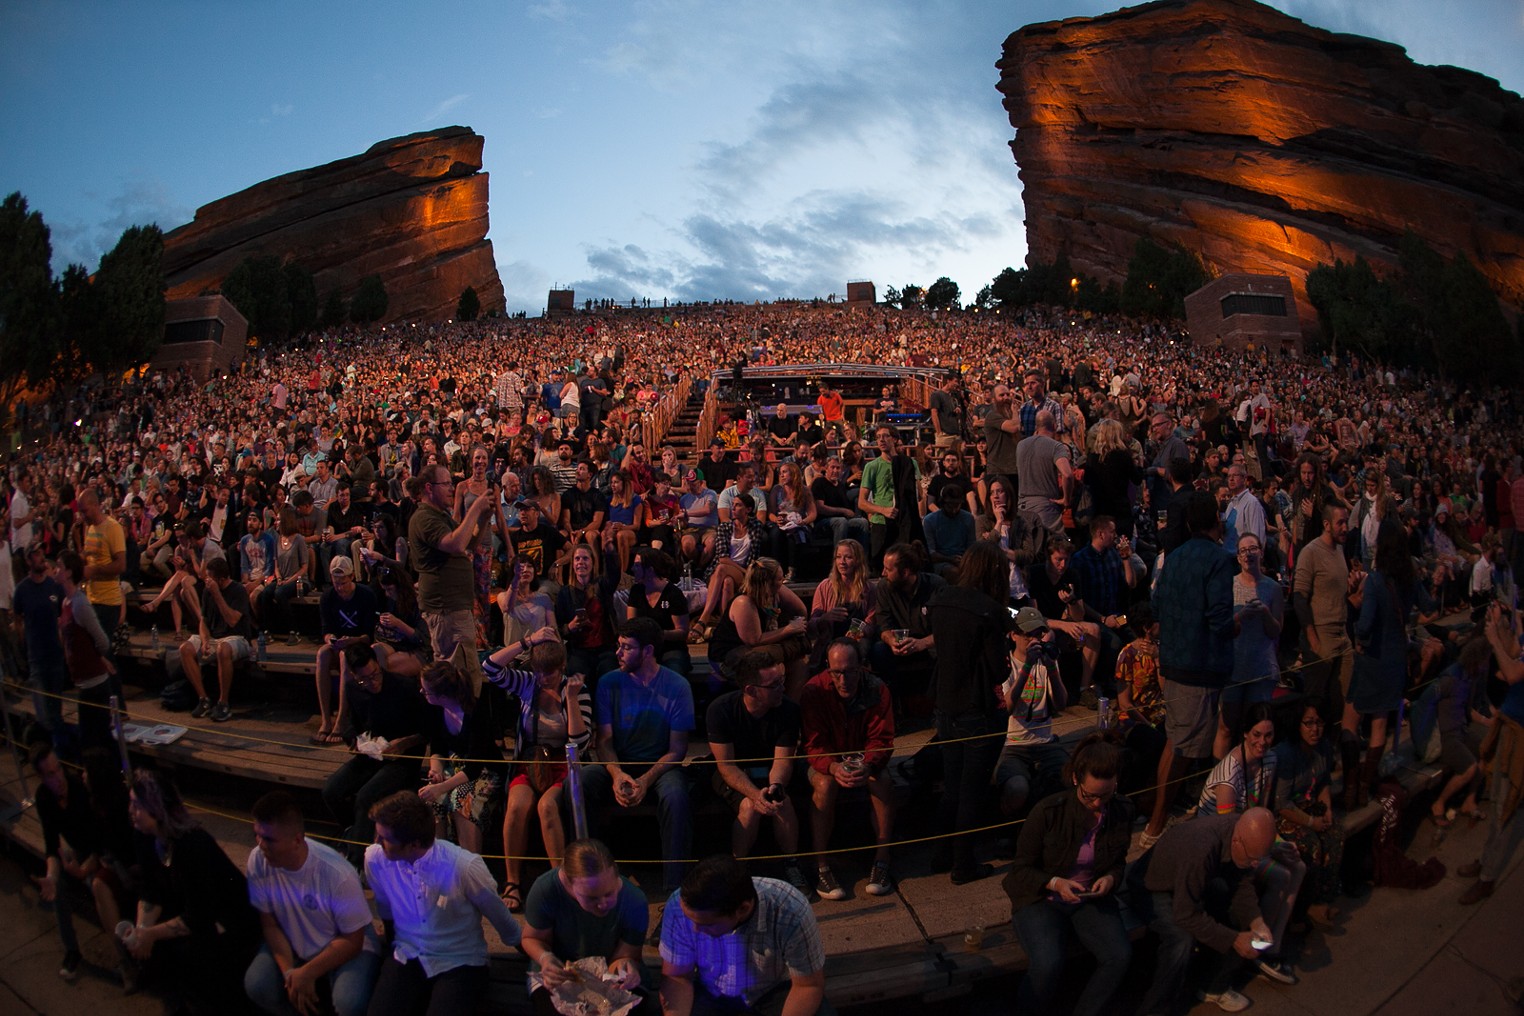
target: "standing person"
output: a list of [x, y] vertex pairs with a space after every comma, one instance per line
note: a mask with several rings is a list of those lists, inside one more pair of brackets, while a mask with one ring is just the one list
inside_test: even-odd
[[[1321, 704], [1326, 724], [1342, 724], [1345, 712], [1345, 702], [1354, 668], [1353, 646], [1347, 632], [1348, 603], [1361, 577], [1358, 565], [1352, 570], [1346, 562], [1344, 550], [1349, 531], [1349, 511], [1338, 504], [1325, 503], [1317, 522], [1322, 532], [1297, 552], [1292, 602], [1304, 635], [1306, 651], [1312, 663], [1303, 669], [1304, 688], [1308, 698]], [[1340, 750], [1351, 773], [1358, 766], [1357, 732], [1346, 728], [1340, 736]]]
[[1072, 1013], [1078, 1016], [1097, 1016], [1104, 1011], [1126, 973], [1132, 950], [1114, 891], [1119, 890], [1130, 839], [1131, 805], [1116, 793], [1122, 751], [1095, 732], [1081, 742], [1068, 769], [1071, 786], [1040, 800], [1023, 824], [1013, 864], [1002, 884], [1012, 903], [1012, 926], [1030, 962], [1018, 990], [1017, 1011], [1035, 1013], [1055, 1012], [1058, 984], [1072, 939], [1077, 939], [1097, 962]]
[[1284, 613], [1284, 596], [1281, 585], [1263, 573], [1263, 544], [1253, 533], [1240, 534], [1236, 544], [1237, 560], [1241, 571], [1233, 579], [1234, 641], [1234, 670], [1222, 696], [1219, 727], [1214, 744], [1214, 754], [1221, 759], [1234, 737], [1242, 733], [1242, 719], [1246, 709], [1256, 703], [1269, 703], [1279, 682], [1278, 645]]
[[129, 817], [140, 836], [138, 864], [144, 874], [134, 929], [125, 943], [134, 959], [163, 971], [171, 996], [165, 1011], [176, 1012], [176, 1000], [194, 1013], [224, 1014], [241, 1008], [243, 977], [260, 941], [260, 923], [250, 904], [246, 879], [209, 833], [192, 819], [175, 785], [160, 771], [140, 768], [134, 772], [129, 797]]
[[121, 524], [105, 512], [94, 489], [87, 488], [79, 494], [78, 505], [86, 525], [81, 551], [85, 564], [84, 577], [87, 597], [99, 620], [102, 628], [108, 632], [115, 631], [120, 622], [125, 601], [120, 580], [126, 567], [126, 536]]
[[1068, 446], [1057, 439], [1056, 418], [1050, 410], [1042, 409], [1035, 414], [1035, 431], [1017, 446], [1016, 455], [1021, 482], [1018, 507], [1024, 519], [1033, 527], [1044, 529], [1054, 535], [1063, 535], [1063, 517], [1073, 475], [1073, 467]]
[[[350, 645], [371, 642], [380, 620], [378, 598], [372, 586], [358, 584], [354, 563], [347, 555], [332, 558], [330, 565], [331, 586], [320, 596], [319, 609], [322, 642], [316, 654], [315, 681], [320, 720], [318, 730], [311, 740], [315, 744], [341, 743], [346, 697], [341, 664], [344, 652]], [[337, 672], [336, 706], [333, 684]]]
[[983, 421], [984, 433], [988, 447], [986, 463], [986, 478], [1004, 476], [1009, 482], [1013, 490], [1019, 490], [1018, 475], [1017, 448], [1022, 436], [1021, 424], [1014, 411], [1012, 391], [1007, 384], [1001, 383], [994, 386], [991, 394], [992, 406]]
[[500, 898], [486, 863], [477, 855], [436, 837], [433, 810], [412, 790], [402, 790], [377, 802], [368, 814], [376, 828], [375, 842], [365, 850], [364, 873], [375, 896], [376, 909], [387, 926], [388, 950], [369, 1006], [369, 1016], [408, 1016], [425, 1008], [429, 1013], [474, 1013], [489, 984], [487, 944], [482, 929], [483, 917], [491, 923], [505, 944], [511, 947], [520, 942], [520, 927]]
[[933, 686], [937, 737], [942, 743], [945, 791], [940, 805], [939, 824], [943, 832], [958, 833], [951, 845], [951, 880], [956, 886], [988, 876], [994, 870], [989, 864], [975, 862], [972, 839], [966, 832], [979, 824], [999, 748], [998, 738], [1006, 723], [997, 692], [1009, 672], [1009, 635], [1015, 624], [1007, 609], [1010, 565], [1001, 549], [994, 541], [979, 541], [965, 554], [955, 583], [939, 590], [928, 603], [931, 636], [937, 649]]
[[58, 624], [67, 667], [78, 703], [81, 748], [113, 747], [109, 701], [115, 690], [115, 667], [109, 656], [110, 639], [81, 587], [85, 566], [82, 557], [74, 551], [63, 551], [53, 574], [64, 593]]
[[1166, 557], [1151, 604], [1160, 626], [1159, 655], [1169, 741], [1160, 759], [1153, 813], [1141, 839], [1145, 848], [1157, 843], [1164, 830], [1168, 812], [1190, 761], [1211, 758], [1218, 726], [1221, 691], [1233, 668], [1232, 558], [1220, 547], [1221, 525], [1214, 495], [1200, 490], [1192, 495], [1186, 514], [1191, 538]]
[[47, 730], [55, 747], [66, 748], [72, 744], [72, 733], [64, 721], [62, 705], [64, 696], [69, 687], [69, 670], [60, 633], [59, 621], [65, 596], [64, 588], [54, 576], [40, 543], [34, 543], [25, 550], [27, 571], [13, 593], [14, 623], [25, 644], [29, 674], [29, 683], [34, 689], [33, 701], [38, 722]]
[[935, 435], [935, 445], [940, 448], [958, 448], [963, 436], [963, 410], [957, 395], [961, 380], [956, 370], [948, 372], [940, 387], [931, 393], [929, 407]]
[[650, 922], [646, 897], [640, 889], [620, 874], [612, 854], [602, 842], [584, 838], [568, 845], [563, 865], [541, 875], [530, 889], [526, 903], [521, 947], [532, 964], [528, 984], [530, 1000], [536, 1016], [556, 1016], [558, 1011], [550, 993], [575, 976], [566, 966], [574, 960], [596, 956], [607, 960], [609, 973], [619, 986], [642, 997], [634, 1012], [639, 1016], [660, 1016], [661, 1007], [656, 993], [643, 987], [647, 975], [642, 962], [642, 949]]
[[408, 525], [409, 559], [419, 576], [418, 601], [431, 636], [435, 659], [450, 659], [458, 645], [466, 645], [469, 657], [474, 657], [477, 633], [474, 611], [474, 575], [470, 550], [481, 518], [494, 505], [495, 497], [477, 497], [464, 511], [458, 524], [451, 514], [453, 481], [447, 468], [438, 464], [420, 470], [422, 498]]
[[886, 771], [894, 745], [894, 710], [887, 684], [863, 669], [861, 643], [851, 638], [837, 638], [828, 644], [825, 669], [806, 684], [800, 699], [804, 752], [810, 769], [812, 842], [816, 851], [816, 891], [821, 898], [836, 900], [848, 898], [826, 858], [841, 793], [866, 789], [869, 796], [876, 847], [866, 891], [878, 897], [894, 891], [889, 864], [895, 806], [892, 782]]
[[660, 994], [666, 1016], [715, 1016], [726, 1013], [753, 1013], [765, 1016], [809, 1016], [835, 1013], [825, 997], [824, 951], [816, 921], [804, 896], [782, 881], [749, 877], [741, 862], [723, 854], [698, 863], [669, 898], [663, 914], [660, 949], [663, 963]]
[[[1488, 837], [1480, 858], [1457, 869], [1459, 877], [1477, 880], [1459, 897], [1462, 904], [1471, 905], [1491, 897], [1515, 850], [1524, 838], [1524, 807], [1520, 807], [1524, 789], [1524, 652], [1521, 648], [1518, 614], [1497, 603], [1489, 606], [1484, 630], [1506, 688], [1501, 705], [1479, 753], [1491, 777], [1489, 796], [1492, 805]], [[1516, 533], [1515, 543], [1522, 542]]]
[[371, 927], [371, 913], [357, 872], [335, 849], [305, 837], [304, 817], [294, 797], [283, 791], [272, 791], [254, 803], [252, 815], [255, 843], [246, 866], [251, 905], [259, 914], [263, 944], [244, 975], [244, 991], [255, 1005], [270, 1016], [290, 1016], [317, 1011], [321, 1005], [317, 985], [327, 982], [335, 1016], [365, 1016], [380, 963], [379, 945]]
[[680, 883], [692, 842], [690, 791], [682, 766], [695, 723], [692, 688], [686, 679], [659, 664], [660, 629], [648, 617], [628, 621], [620, 627], [617, 648], [620, 669], [603, 676], [596, 689], [596, 714], [599, 718], [599, 743], [607, 761], [583, 766], [583, 784], [590, 812], [594, 805], [612, 802], [623, 808], [636, 806], [655, 792], [664, 861], [662, 871], [669, 887]]
[[882, 426], [875, 433], [880, 455], [865, 465], [857, 506], [867, 517], [870, 530], [870, 551], [872, 561], [881, 565], [886, 548], [896, 543], [924, 540], [918, 503], [920, 472], [913, 459], [901, 451], [896, 433], [889, 426]]

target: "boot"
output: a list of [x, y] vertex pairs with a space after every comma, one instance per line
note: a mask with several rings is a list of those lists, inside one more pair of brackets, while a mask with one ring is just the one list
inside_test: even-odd
[[1359, 788], [1361, 763], [1359, 742], [1351, 738], [1342, 738], [1339, 743], [1343, 777], [1343, 806], [1346, 814], [1354, 811], [1359, 805]]
[[1385, 744], [1372, 746], [1367, 750], [1360, 768], [1359, 777], [1357, 781], [1359, 806], [1366, 804], [1379, 778], [1379, 770], [1380, 762], [1385, 750]]

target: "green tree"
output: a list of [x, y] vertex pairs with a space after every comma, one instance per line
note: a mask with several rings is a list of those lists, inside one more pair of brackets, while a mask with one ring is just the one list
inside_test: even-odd
[[246, 256], [222, 282], [222, 293], [249, 322], [250, 335], [266, 341], [278, 341], [291, 334], [293, 318], [290, 285], [280, 259], [272, 255]]
[[350, 319], [356, 323], [367, 324], [380, 320], [386, 313], [388, 305], [388, 297], [384, 284], [379, 275], [372, 274], [362, 278], [350, 302], [349, 313]]
[[111, 340], [100, 343], [93, 358], [95, 368], [109, 373], [147, 362], [162, 342], [165, 322], [165, 284], [163, 268], [163, 234], [157, 225], [131, 227], [124, 232], [115, 247], [103, 257], [94, 281], [102, 317]]
[[991, 284], [986, 284], [977, 292], [973, 305], [974, 307], [980, 309], [987, 309], [993, 305], [993, 288]]
[[62, 385], [69, 386], [79, 383], [90, 373], [86, 364], [97, 363], [111, 355], [104, 348], [113, 340], [99, 288], [93, 284], [86, 269], [80, 264], [70, 264], [58, 281], [58, 300], [59, 306], [57, 347], [59, 351], [54, 368], [54, 375]]
[[918, 285], [911, 283], [901, 288], [901, 306], [907, 309], [922, 304], [924, 290]]
[[893, 286], [888, 286], [884, 295], [883, 303], [888, 306], [898, 307], [901, 303], [902, 297], [901, 291], [897, 288]]
[[924, 297], [925, 304], [930, 310], [958, 309], [961, 295], [961, 290], [957, 283], [948, 277], [944, 276], [938, 278], [926, 291]]
[[1136, 316], [1181, 319], [1185, 317], [1184, 298], [1209, 281], [1209, 275], [1197, 256], [1178, 247], [1165, 248], [1144, 236], [1137, 242], [1120, 295], [1120, 308], [1123, 313]]
[[346, 321], [347, 309], [343, 299], [336, 288], [329, 291], [323, 305], [319, 320], [319, 326], [326, 329], [338, 327]]
[[1466, 380], [1489, 379], [1495, 382], [1513, 382], [1520, 376], [1520, 350], [1512, 340], [1507, 320], [1488, 281], [1463, 252], [1446, 264], [1441, 277], [1445, 326], [1435, 337], [1433, 352], [1439, 369], [1447, 375]]
[[314, 329], [318, 320], [318, 298], [314, 279], [310, 270], [295, 261], [288, 261], [283, 267], [288, 302], [290, 307], [290, 333], [298, 335]]
[[50, 232], [40, 213], [30, 210], [24, 196], [14, 191], [0, 205], [0, 414], [9, 415], [24, 385], [45, 379], [57, 353], [55, 319], [57, 306], [52, 276]]
[[461, 292], [456, 311], [456, 319], [465, 322], [471, 322], [476, 320], [480, 313], [480, 301], [474, 287], [468, 286]]

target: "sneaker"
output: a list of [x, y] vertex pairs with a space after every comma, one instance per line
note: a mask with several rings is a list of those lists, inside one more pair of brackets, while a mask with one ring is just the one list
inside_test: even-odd
[[1260, 976], [1272, 981], [1287, 985], [1295, 985], [1299, 980], [1288, 962], [1269, 958], [1261, 958], [1256, 965]]
[[1158, 834], [1150, 834], [1145, 830], [1139, 836], [1139, 846], [1144, 850], [1152, 849], [1159, 841], [1162, 837], [1162, 831]]
[[894, 883], [887, 862], [878, 861], [873, 864], [865, 892], [875, 896], [883, 896], [894, 892]]
[[1465, 879], [1477, 878], [1480, 874], [1481, 867], [1479, 861], [1473, 861], [1465, 864], [1456, 869], [1456, 875]]
[[1240, 1012], [1252, 1005], [1250, 999], [1238, 991], [1229, 988], [1220, 993], [1199, 992], [1198, 997], [1201, 1001], [1218, 1005], [1219, 1009], [1225, 1012]]
[[59, 976], [66, 981], [73, 981], [78, 975], [82, 959], [81, 953], [77, 950], [70, 950], [65, 955], [58, 972]]
[[209, 698], [204, 697], [199, 699], [198, 703], [192, 710], [190, 715], [194, 719], [200, 719], [205, 717], [212, 712], [213, 707]]
[[820, 866], [817, 871], [815, 890], [820, 899], [833, 900], [843, 900], [847, 898], [847, 893], [838, 882], [831, 869], [826, 866]]
[[806, 879], [802, 871], [796, 862], [788, 861], [784, 866], [785, 879], [806, 898], [810, 896], [813, 887], [810, 881]]
[[229, 721], [232, 717], [232, 712], [227, 702], [219, 702], [211, 711], [210, 716], [213, 721], [219, 723]]

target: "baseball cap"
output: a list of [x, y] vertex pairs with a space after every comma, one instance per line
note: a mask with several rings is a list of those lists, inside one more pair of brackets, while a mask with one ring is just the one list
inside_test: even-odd
[[687, 481], [697, 480], [699, 475], [696, 470], [690, 469], [685, 472], [684, 478]]
[[355, 567], [352, 559], [347, 556], [335, 556], [330, 564], [329, 570], [332, 577], [337, 578], [341, 576], [353, 576], [355, 572]]
[[1014, 621], [1017, 630], [1026, 635], [1030, 635], [1047, 628], [1048, 624], [1047, 620], [1038, 609], [1029, 606], [1021, 608], [1015, 616]]

